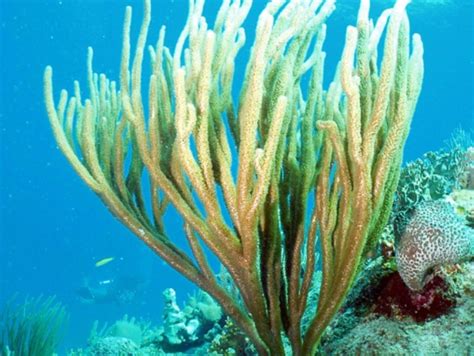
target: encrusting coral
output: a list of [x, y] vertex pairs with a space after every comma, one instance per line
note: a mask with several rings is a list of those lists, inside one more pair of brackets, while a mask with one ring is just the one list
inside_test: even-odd
[[410, 162], [402, 169], [390, 220], [390, 226], [393, 230], [397, 239], [402, 235], [414, 210], [420, 203], [444, 198], [455, 190], [462, 189], [469, 189], [470, 172], [474, 166], [474, 156], [472, 147], [474, 140], [471, 133], [458, 128], [446, 142], [445, 147], [437, 151], [425, 153], [420, 159]]
[[[232, 93], [236, 57], [246, 40], [242, 25], [253, 1], [224, 0], [211, 29], [202, 15], [204, 0], [191, 1], [187, 22], [176, 44], [174, 53], [164, 46], [165, 30], [161, 30], [156, 47], [149, 47], [152, 66], [148, 83], [148, 101], [142, 97], [142, 65], [151, 15], [150, 0], [145, 0], [144, 17], [133, 56], [130, 42], [131, 8], [126, 9], [119, 89], [115, 82], [92, 71], [92, 48], [88, 54], [88, 81], [90, 98], [85, 100], [77, 81], [72, 98], [63, 90], [57, 105], [53, 97], [51, 66], [45, 69], [44, 84], [46, 108], [58, 145], [82, 179], [96, 192], [114, 215], [169, 264], [212, 296], [250, 339], [260, 354], [283, 354], [286, 341], [296, 356], [313, 354], [325, 329], [339, 309], [352, 285], [369, 246], [378, 238], [388, 219], [399, 177], [403, 149], [421, 87], [423, 72], [423, 46], [419, 35], [410, 36], [409, 22], [405, 10], [408, 0], [398, 0], [392, 9], [384, 11], [376, 22], [369, 19], [369, 0], [361, 0], [356, 27], [348, 26], [344, 50], [334, 79], [327, 90], [323, 90], [325, 22], [334, 9], [334, 0], [274, 0], [267, 3], [259, 17], [255, 37], [239, 96]], [[171, 204], [183, 218], [192, 257], [166, 233], [162, 218]], [[309, 324], [303, 328], [302, 324], [316, 267], [315, 256], [318, 244], [322, 254], [322, 279], [316, 312], [308, 316]], [[242, 298], [238, 300], [218, 283], [202, 244], [219, 259], [233, 280]]]
[[416, 291], [421, 290], [425, 283], [425, 278], [430, 269], [438, 265], [459, 262], [473, 255], [474, 251], [474, 230], [466, 226], [464, 221], [454, 212], [453, 208], [445, 199], [431, 202], [425, 202], [419, 205], [400, 239], [396, 255], [398, 270], [402, 278], [409, 288]]

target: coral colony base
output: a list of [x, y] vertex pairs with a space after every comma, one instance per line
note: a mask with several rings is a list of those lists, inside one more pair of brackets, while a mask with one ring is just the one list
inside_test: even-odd
[[[71, 97], [63, 90], [56, 104], [53, 95], [51, 66], [46, 68], [44, 78], [46, 108], [58, 145], [78, 173], [117, 218], [174, 268], [212, 296], [250, 340], [259, 354], [283, 355], [286, 342], [295, 355], [314, 355], [324, 331], [342, 305], [370, 249], [381, 235], [389, 217], [399, 177], [403, 149], [420, 90], [423, 76], [423, 49], [420, 35], [411, 35], [405, 8], [409, 0], [400, 0], [373, 23], [369, 18], [369, 0], [361, 0], [356, 26], [347, 27], [345, 46], [335, 77], [327, 89], [323, 89], [325, 22], [335, 7], [334, 0], [269, 1], [260, 15], [238, 102], [233, 102], [234, 60], [246, 40], [243, 24], [252, 1], [223, 1], [213, 27], [209, 26], [202, 14], [204, 0], [191, 1], [188, 19], [172, 53], [165, 45], [165, 29], [161, 29], [156, 46], [148, 46], [152, 64], [150, 78], [142, 78], [142, 66], [151, 15], [150, 0], [146, 0], [140, 33], [132, 54], [130, 34], [132, 11], [129, 6], [125, 13], [122, 57], [119, 84], [92, 70], [93, 51], [88, 51], [88, 76], [89, 98], [85, 99], [78, 82]], [[180, 213], [185, 223], [185, 231], [193, 256], [188, 256], [167, 234], [162, 218], [169, 204]], [[216, 256], [227, 271], [239, 293], [238, 299], [219, 284], [210, 267], [202, 243]], [[307, 316], [308, 298], [315, 275], [317, 245], [321, 247], [322, 277], [316, 311]], [[146, 192], [141, 180], [150, 178], [151, 190]], [[150, 89], [143, 99], [142, 82]], [[231, 170], [234, 160], [238, 169]]]

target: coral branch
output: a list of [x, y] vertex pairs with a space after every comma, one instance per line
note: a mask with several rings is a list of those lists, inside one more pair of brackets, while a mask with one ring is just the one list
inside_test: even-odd
[[[270, 0], [259, 17], [255, 37], [237, 102], [233, 93], [235, 60], [246, 39], [242, 25], [251, 7], [251, 0], [228, 0], [223, 2], [212, 28], [203, 16], [204, 0], [191, 0], [187, 22], [179, 37], [173, 54], [165, 45], [165, 28], [161, 28], [156, 47], [149, 47], [152, 68], [150, 78], [143, 77], [142, 67], [151, 16], [151, 1], [145, 0], [143, 20], [133, 54], [130, 34], [132, 11], [128, 6], [125, 13], [119, 87], [103, 75], [93, 73], [91, 48], [87, 60], [89, 97], [83, 101], [78, 83], [71, 98], [63, 90], [58, 105], [54, 103], [51, 67], [45, 69], [44, 84], [46, 108], [58, 146], [80, 176], [102, 200], [116, 217], [170, 265], [213, 296], [251, 339], [260, 354], [284, 355], [284, 338], [288, 339], [295, 355], [313, 355], [325, 329], [344, 301], [364, 257], [364, 252], [379, 235], [387, 220], [399, 174], [403, 148], [420, 90], [423, 74], [423, 48], [419, 35], [414, 36], [411, 56], [409, 26], [405, 8], [408, 0], [398, 0], [393, 9], [383, 12], [375, 25], [369, 19], [370, 1], [362, 0], [356, 27], [348, 27], [345, 47], [337, 72], [327, 91], [323, 89], [325, 22], [334, 9], [334, 0]], [[184, 219], [186, 236], [191, 249], [190, 257], [167, 233], [163, 218], [167, 207], [172, 205]], [[323, 276], [317, 311], [308, 325], [302, 325], [316, 267], [318, 244], [322, 255]], [[205, 248], [215, 255], [229, 273], [240, 293], [239, 300], [219, 284], [209, 263]], [[377, 52], [384, 30], [386, 34], [380, 69]], [[148, 84], [148, 94], [143, 96], [143, 84]]]

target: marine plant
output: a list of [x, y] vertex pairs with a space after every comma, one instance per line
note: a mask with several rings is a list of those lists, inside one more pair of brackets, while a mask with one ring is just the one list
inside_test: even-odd
[[0, 354], [5, 355], [25, 356], [34, 355], [53, 355], [61, 339], [65, 325], [69, 317], [63, 305], [57, 301], [55, 297], [38, 297], [30, 298], [20, 304], [16, 303], [14, 299], [9, 302], [0, 313]]
[[[87, 51], [89, 98], [84, 100], [79, 84], [75, 82], [72, 98], [63, 90], [57, 104], [53, 98], [52, 67], [45, 68], [44, 80], [46, 109], [59, 147], [80, 176], [102, 200], [116, 217], [170, 265], [212, 296], [250, 339], [260, 354], [284, 355], [284, 344], [287, 339], [295, 355], [313, 354], [325, 329], [344, 301], [371, 242], [377, 239], [388, 219], [399, 177], [403, 149], [421, 86], [423, 74], [423, 49], [420, 37], [415, 34], [411, 41], [406, 6], [409, 0], [398, 0], [392, 9], [384, 11], [375, 23], [369, 20], [369, 0], [361, 0], [357, 25], [347, 27], [345, 46], [334, 79], [327, 89], [323, 89], [325, 22], [335, 7], [335, 0], [273, 0], [268, 2], [259, 16], [255, 36], [243, 79], [235, 76], [236, 56], [247, 40], [242, 26], [253, 1], [223, 0], [212, 29], [202, 15], [204, 0], [191, 0], [187, 21], [173, 52], [164, 45], [166, 30], [162, 28], [155, 46], [148, 46], [152, 64], [151, 75], [144, 81], [142, 67], [151, 15], [150, 0], [145, 0], [144, 16], [135, 49], [131, 52], [130, 31], [132, 8], [126, 8], [123, 32], [123, 45], [119, 85], [92, 70], [93, 50]], [[192, 256], [187, 255], [166, 231], [162, 217], [171, 204], [183, 218], [185, 232]], [[315, 254], [319, 245], [322, 257], [322, 279], [316, 311], [303, 327], [302, 321], [316, 268]], [[241, 303], [219, 284], [208, 260], [207, 250], [215, 255], [231, 276], [241, 296]], [[232, 88], [242, 82], [237, 101]], [[142, 87], [148, 87], [147, 97], [143, 96]]]

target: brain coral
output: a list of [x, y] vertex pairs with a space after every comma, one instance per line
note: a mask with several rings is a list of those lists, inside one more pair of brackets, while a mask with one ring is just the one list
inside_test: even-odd
[[426, 276], [430, 269], [438, 265], [457, 262], [472, 255], [474, 244], [474, 231], [465, 225], [463, 220], [456, 214], [448, 202], [441, 200], [436, 201], [424, 202], [419, 205], [415, 211], [398, 243], [396, 259], [399, 273], [404, 281], [410, 289], [417, 291], [424, 287]]

